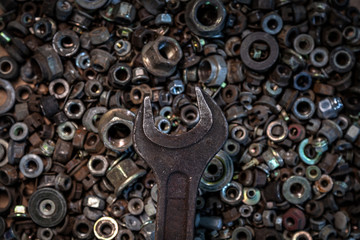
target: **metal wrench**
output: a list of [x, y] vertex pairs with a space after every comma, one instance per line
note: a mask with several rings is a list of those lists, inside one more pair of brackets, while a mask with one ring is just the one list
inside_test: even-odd
[[196, 94], [200, 117], [199, 121], [195, 127], [186, 133], [179, 135], [162, 134], [154, 125], [153, 115], [150, 98], [146, 97], [143, 104], [140, 108], [135, 120], [133, 137], [135, 150], [150, 166], [156, 174], [159, 193], [156, 223], [155, 240], [193, 240], [194, 234], [195, 205], [197, 194], [197, 189], [203, 172], [208, 163], [219, 150], [222, 146], [227, 138], [228, 128], [226, 120], [221, 110], [211, 97], [202, 93], [201, 88], [196, 88]]

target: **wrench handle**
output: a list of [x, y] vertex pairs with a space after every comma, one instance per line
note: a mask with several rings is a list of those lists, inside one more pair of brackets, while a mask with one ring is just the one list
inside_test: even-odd
[[183, 173], [179, 172], [174, 172], [165, 180], [160, 182], [159, 191], [160, 195], [159, 195], [156, 230], [155, 235], [155, 240], [193, 240], [194, 236], [194, 223], [196, 206], [195, 205], [197, 194], [198, 181], [194, 177], [190, 177]]

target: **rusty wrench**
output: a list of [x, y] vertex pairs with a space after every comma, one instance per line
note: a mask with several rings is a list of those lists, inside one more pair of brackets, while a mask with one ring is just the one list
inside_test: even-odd
[[184, 134], [178, 135], [172, 135], [164, 134], [157, 130], [154, 124], [153, 115], [150, 98], [146, 97], [143, 104], [140, 108], [135, 120], [133, 137], [135, 150], [150, 166], [153, 170], [157, 178], [159, 194], [156, 224], [155, 240], [193, 240], [194, 234], [195, 203], [197, 195], [197, 189], [203, 172], [208, 163], [219, 150], [222, 146], [227, 138], [228, 128], [226, 120], [221, 110], [215, 102], [207, 95], [202, 93], [201, 88], [196, 88], [197, 103], [199, 108], [200, 120], [194, 128]]

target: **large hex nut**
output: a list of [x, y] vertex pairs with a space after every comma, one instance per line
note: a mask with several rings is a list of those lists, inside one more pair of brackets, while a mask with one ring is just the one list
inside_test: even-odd
[[172, 75], [175, 71], [178, 63], [183, 55], [181, 48], [178, 42], [174, 39], [169, 37], [162, 36], [153, 41], [150, 42], [143, 47], [142, 54], [142, 58], [144, 65], [149, 72], [156, 76], [161, 77], [168, 77]]
[[186, 23], [190, 30], [197, 35], [204, 37], [211, 37], [213, 38], [221, 36], [221, 32], [225, 25], [226, 15], [226, 11], [222, 1], [218, 0], [193, 0], [187, 4], [186, 11]]
[[132, 144], [132, 135], [133, 127], [135, 116], [135, 114], [128, 110], [123, 108], [117, 108], [109, 111], [103, 115], [99, 121], [98, 128], [100, 135], [101, 139], [104, 143], [105, 147], [117, 152], [122, 152], [129, 148]]

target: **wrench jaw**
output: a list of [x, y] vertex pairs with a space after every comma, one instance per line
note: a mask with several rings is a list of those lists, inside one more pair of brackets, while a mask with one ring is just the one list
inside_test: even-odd
[[197, 189], [202, 175], [208, 163], [223, 145], [227, 138], [228, 134], [228, 127], [227, 122], [221, 110], [211, 97], [202, 93], [201, 88], [196, 88], [197, 97], [200, 116], [200, 121], [195, 127], [188, 132], [176, 136], [164, 134], [157, 130], [154, 124], [150, 99], [146, 98], [136, 117], [134, 125], [133, 137], [134, 147], [136, 151], [149, 165], [152, 168], [157, 179], [159, 194], [155, 236], [156, 240], [193, 240], [195, 212], [195, 205], [197, 193]]

